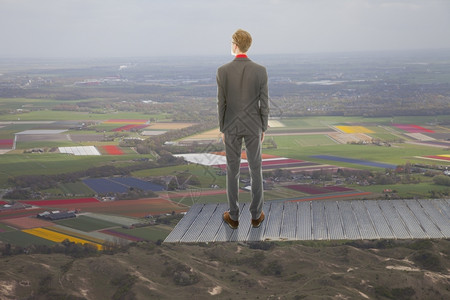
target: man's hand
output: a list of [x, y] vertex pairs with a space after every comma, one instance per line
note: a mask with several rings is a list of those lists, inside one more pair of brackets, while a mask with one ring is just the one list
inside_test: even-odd
[[261, 144], [264, 140], [265, 134], [265, 132], [262, 132], [261, 135]]
[[221, 133], [221, 137], [224, 144], [225, 144], [225, 134], [223, 133]]

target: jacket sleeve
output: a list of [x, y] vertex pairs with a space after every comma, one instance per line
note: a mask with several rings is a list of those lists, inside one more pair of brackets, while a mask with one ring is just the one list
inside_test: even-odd
[[217, 102], [218, 108], [219, 128], [220, 132], [223, 132], [224, 128], [224, 123], [226, 107], [226, 102], [225, 91], [223, 85], [223, 83], [220, 77], [220, 71], [218, 70], [216, 75], [217, 87]]
[[268, 77], [266, 69], [264, 67], [264, 74], [262, 78], [260, 90], [260, 112], [262, 124], [262, 131], [264, 132], [267, 130], [268, 126], [268, 119], [270, 110], [269, 107], [268, 83]]
[[218, 70], [216, 75], [217, 87], [217, 111], [219, 115], [219, 128], [220, 132], [223, 132], [224, 128], [225, 118], [225, 112], [227, 107], [227, 103], [225, 95], [225, 90], [223, 84], [223, 78], [220, 78], [220, 71]]

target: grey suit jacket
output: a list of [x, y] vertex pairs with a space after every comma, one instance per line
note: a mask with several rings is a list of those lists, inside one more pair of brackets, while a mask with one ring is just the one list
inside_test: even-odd
[[234, 60], [218, 68], [216, 77], [218, 90], [217, 95], [218, 110], [220, 131], [224, 133], [249, 134], [258, 134], [267, 130], [269, 112], [268, 89], [268, 78], [266, 68], [260, 65], [255, 63], [248, 58], [234, 58]]

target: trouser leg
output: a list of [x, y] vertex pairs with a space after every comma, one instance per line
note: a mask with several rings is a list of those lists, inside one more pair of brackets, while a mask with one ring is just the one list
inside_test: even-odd
[[264, 201], [263, 194], [263, 183], [262, 166], [261, 155], [262, 151], [261, 140], [261, 135], [248, 135], [244, 137], [246, 147], [247, 159], [249, 165], [249, 169], [251, 180], [251, 200], [250, 211], [253, 219], [258, 219], [261, 214]]
[[242, 137], [235, 134], [225, 134], [225, 146], [227, 165], [226, 184], [227, 182], [227, 197], [229, 206], [230, 216], [235, 221], [239, 219], [239, 202], [238, 204], [240, 165], [242, 146]]

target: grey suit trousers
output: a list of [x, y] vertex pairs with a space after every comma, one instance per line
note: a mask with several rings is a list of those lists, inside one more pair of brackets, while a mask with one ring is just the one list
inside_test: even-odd
[[261, 135], [247, 134], [225, 133], [225, 147], [227, 163], [227, 197], [229, 206], [230, 216], [233, 220], [238, 220], [239, 216], [239, 187], [240, 167], [242, 147], [242, 142], [244, 139], [251, 180], [251, 200], [250, 211], [253, 219], [258, 219], [261, 214], [264, 200], [263, 197], [263, 178], [262, 173], [261, 148]]

